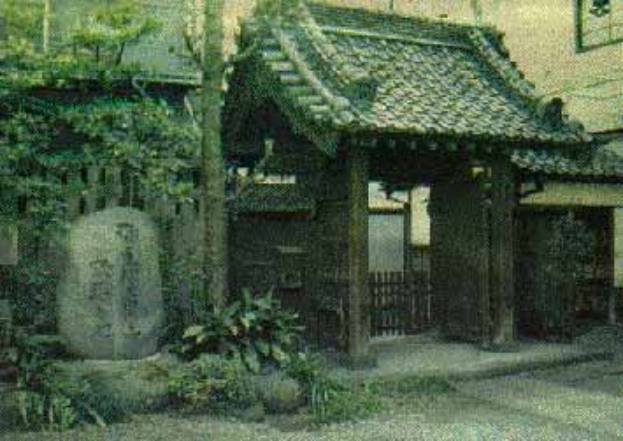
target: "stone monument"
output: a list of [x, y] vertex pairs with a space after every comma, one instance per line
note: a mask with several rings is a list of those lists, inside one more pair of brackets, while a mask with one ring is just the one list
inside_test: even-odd
[[69, 263], [59, 285], [57, 295], [59, 332], [66, 338], [70, 351], [82, 357], [94, 359], [137, 359], [152, 355], [157, 349], [157, 344], [164, 318], [159, 265], [159, 248], [156, 228], [147, 214], [131, 208], [117, 207], [92, 214], [77, 221], [70, 230], [68, 242]]

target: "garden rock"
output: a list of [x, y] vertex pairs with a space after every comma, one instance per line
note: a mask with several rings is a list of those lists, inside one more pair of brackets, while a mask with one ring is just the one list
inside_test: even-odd
[[155, 353], [163, 324], [163, 305], [161, 291], [161, 276], [159, 270], [159, 251], [156, 227], [145, 213], [126, 207], [117, 207], [90, 215], [76, 222], [69, 232], [69, 265], [59, 284], [57, 295], [59, 332], [66, 338], [70, 351], [85, 358], [98, 359], [139, 359]]
[[90, 387], [88, 400], [93, 408], [100, 414], [105, 421], [110, 421], [131, 414], [159, 410], [165, 407], [169, 401], [168, 388], [170, 372], [180, 365], [174, 357], [158, 354], [142, 360], [92, 360], [55, 362], [54, 366], [58, 369], [60, 377], [64, 379], [70, 384], [88, 383]]

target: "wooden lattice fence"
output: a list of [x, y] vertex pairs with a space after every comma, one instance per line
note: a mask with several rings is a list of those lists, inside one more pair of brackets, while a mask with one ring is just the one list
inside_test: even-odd
[[371, 317], [371, 336], [396, 335], [410, 334], [426, 328], [430, 323], [430, 290], [427, 276], [422, 273], [396, 272], [370, 272]]

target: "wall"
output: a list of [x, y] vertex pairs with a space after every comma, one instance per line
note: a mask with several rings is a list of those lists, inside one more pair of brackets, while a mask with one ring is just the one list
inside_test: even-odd
[[403, 271], [404, 267], [404, 251], [405, 247], [404, 228], [405, 215], [401, 213], [395, 214], [376, 214], [372, 213], [369, 217], [369, 271]]
[[232, 295], [238, 294], [242, 288], [250, 288], [256, 290], [265, 291], [276, 284], [279, 276], [278, 259], [279, 255], [276, 247], [300, 247], [305, 253], [309, 252], [307, 238], [309, 234], [310, 222], [303, 219], [281, 217], [267, 218], [246, 215], [240, 217], [231, 223], [229, 240], [231, 261], [230, 259], [232, 287]]

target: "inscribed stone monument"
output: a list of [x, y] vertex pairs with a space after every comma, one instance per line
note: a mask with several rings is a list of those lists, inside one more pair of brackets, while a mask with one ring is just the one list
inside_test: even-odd
[[163, 320], [163, 312], [159, 266], [159, 251], [156, 228], [146, 214], [132, 208], [118, 207], [96, 213], [80, 220], [72, 226], [69, 236], [69, 265], [59, 285], [57, 298], [59, 331], [67, 340], [71, 351], [86, 358], [103, 359], [137, 359], [153, 354], [157, 349], [157, 343]]

